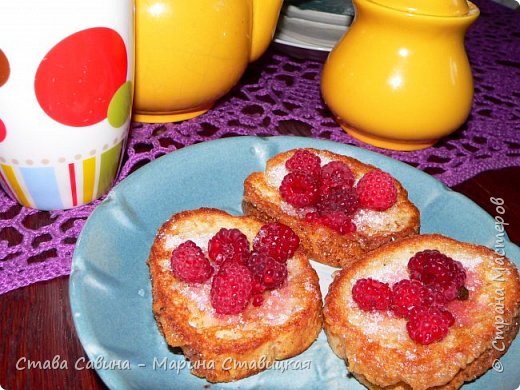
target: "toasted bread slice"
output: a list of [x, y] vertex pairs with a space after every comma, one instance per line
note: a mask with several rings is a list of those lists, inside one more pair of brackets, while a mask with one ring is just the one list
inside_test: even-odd
[[[346, 361], [349, 371], [370, 389], [388, 388], [395, 389], [457, 389], [466, 381], [471, 381], [486, 372], [495, 360], [504, 354], [518, 332], [520, 303], [520, 284], [518, 270], [508, 259], [485, 247], [461, 242], [439, 235], [417, 235], [375, 250], [350, 268], [341, 270], [331, 285], [325, 300], [324, 315], [324, 327], [330, 345], [335, 353]], [[408, 277], [407, 267], [408, 261], [414, 254], [425, 249], [435, 249], [461, 262], [467, 275], [466, 286], [469, 291], [469, 298], [465, 301], [451, 301], [446, 307], [456, 318], [445, 339], [426, 345], [418, 344], [408, 336], [405, 319], [396, 317], [389, 311], [368, 312], [360, 310], [352, 297], [352, 287], [357, 280], [369, 277], [391, 285]]]
[[[341, 234], [326, 226], [306, 221], [305, 216], [306, 210], [296, 209], [282, 199], [278, 188], [287, 172], [284, 164], [297, 150], [290, 150], [277, 155], [267, 161], [266, 170], [262, 172], [255, 172], [246, 178], [244, 185], [243, 209], [245, 213], [266, 222], [278, 221], [289, 226], [299, 235], [302, 247], [310, 258], [319, 262], [336, 267], [347, 267], [351, 265], [367, 252], [385, 244], [419, 232], [420, 225], [419, 212], [415, 206], [408, 198], [408, 193], [398, 181], [393, 179], [397, 190], [397, 201], [390, 209], [383, 211], [376, 211], [364, 209], [358, 210], [352, 219], [358, 229], [355, 233]], [[358, 180], [366, 173], [377, 168], [350, 157], [333, 153], [325, 150], [306, 149], [320, 157], [322, 166], [332, 161], [340, 161], [347, 165]]]
[[251, 243], [263, 224], [252, 218], [232, 216], [220, 210], [203, 208], [174, 214], [160, 229], [152, 246], [148, 262], [152, 281], [153, 311], [160, 330], [170, 347], [180, 347], [191, 364], [192, 373], [211, 382], [225, 382], [247, 377], [265, 369], [274, 361], [288, 358], [301, 353], [313, 343], [322, 328], [322, 301], [317, 275], [304, 254], [299, 248], [287, 262], [288, 272], [287, 283], [280, 288], [265, 293], [263, 305], [255, 307], [250, 303], [242, 313], [235, 315], [217, 314], [210, 302], [211, 280], [202, 284], [189, 284], [177, 279], [171, 271], [170, 260], [172, 250], [189, 238], [205, 251], [210, 238], [222, 228], [236, 228], [246, 235]]

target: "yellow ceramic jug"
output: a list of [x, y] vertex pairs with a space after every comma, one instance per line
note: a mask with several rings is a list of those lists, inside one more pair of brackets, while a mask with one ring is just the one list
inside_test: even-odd
[[328, 57], [322, 73], [321, 88], [324, 100], [345, 130], [354, 137], [370, 144], [385, 148], [401, 150], [414, 150], [431, 146], [440, 138], [456, 130], [465, 120], [470, 112], [473, 94], [473, 87], [471, 71], [464, 47], [464, 36], [467, 29], [479, 14], [478, 7], [465, 0], [354, 0], [357, 15], [352, 25]]
[[136, 64], [134, 108], [134, 120], [146, 122], [165, 122], [185, 120], [199, 115], [205, 112], [237, 83], [250, 61], [257, 59], [265, 51], [272, 39], [283, 0], [136, 0]]

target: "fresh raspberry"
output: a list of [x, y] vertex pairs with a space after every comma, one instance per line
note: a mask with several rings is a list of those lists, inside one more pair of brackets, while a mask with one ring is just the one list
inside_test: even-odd
[[223, 264], [213, 278], [210, 294], [211, 303], [218, 314], [237, 314], [243, 311], [249, 303], [251, 297], [252, 291], [253, 276], [250, 270], [245, 266], [235, 262], [228, 262], [223, 263]]
[[320, 221], [323, 225], [327, 226], [341, 234], [345, 234], [352, 233], [356, 231], [356, 225], [352, 221], [350, 217], [346, 213], [339, 211], [334, 211], [320, 217]]
[[320, 163], [321, 165], [321, 160], [319, 156], [318, 156], [313, 153], [303, 149], [299, 149], [285, 163], [286, 168], [291, 172], [297, 171], [301, 171], [310, 175], [316, 178], [319, 178], [321, 170]]
[[416, 280], [403, 279], [393, 285], [392, 290], [393, 298], [392, 305], [392, 309], [395, 314], [400, 317], [408, 318], [410, 312], [414, 307], [423, 306], [427, 306], [431, 304], [431, 295], [429, 290], [420, 282]]
[[309, 212], [305, 214], [305, 221], [311, 223], [318, 223], [326, 226], [332, 229], [341, 234], [347, 234], [355, 232], [357, 229], [357, 227], [349, 216], [343, 212], [339, 211], [335, 211], [325, 215], [321, 215], [317, 212]]
[[321, 223], [321, 217], [319, 213], [317, 212], [309, 212], [307, 213], [306, 213], [304, 218], [306, 222], [313, 223]]
[[453, 316], [447, 311], [434, 306], [429, 307], [417, 306], [410, 311], [409, 320], [406, 326], [409, 335], [411, 339], [420, 344], [427, 345], [442, 340], [448, 334], [449, 328], [454, 322]]
[[262, 305], [264, 299], [262, 294], [254, 294], [252, 298], [252, 302], [253, 306], [257, 307]]
[[301, 171], [295, 171], [287, 174], [283, 179], [279, 189], [283, 199], [290, 204], [296, 207], [304, 207], [313, 205], [319, 200], [319, 183], [317, 179], [311, 175], [308, 174]]
[[316, 207], [318, 212], [322, 215], [329, 214], [333, 212], [340, 211], [348, 215], [354, 214], [359, 209], [359, 201], [355, 190], [345, 186], [337, 186], [328, 189], [328, 191], [321, 193]]
[[262, 305], [263, 301], [264, 301], [263, 294], [266, 290], [266, 287], [258, 280], [254, 276], [252, 286], [252, 302], [253, 306], [257, 307]]
[[392, 292], [388, 284], [369, 278], [364, 278], [356, 281], [352, 289], [353, 300], [356, 302], [360, 309], [366, 311], [383, 310], [387, 310], [390, 308], [392, 300]]
[[359, 181], [356, 187], [357, 192], [361, 206], [370, 209], [378, 211], [382, 211], [386, 210], [395, 204], [397, 199], [397, 190], [395, 186], [394, 181], [391, 175], [380, 170], [376, 169], [365, 174]]
[[182, 243], [172, 251], [171, 258], [171, 265], [174, 275], [181, 280], [190, 283], [202, 283], [209, 279], [213, 273], [213, 268], [201, 249], [193, 241], [189, 240]]
[[337, 161], [333, 161], [328, 163], [321, 168], [321, 192], [327, 192], [330, 188], [339, 186], [343, 186], [348, 188], [352, 188], [355, 181], [354, 175], [349, 167], [345, 164], [341, 162]]
[[436, 250], [425, 250], [415, 254], [408, 262], [408, 267], [411, 279], [419, 280], [434, 293], [436, 303], [441, 305], [456, 299], [459, 295], [459, 291], [463, 297], [465, 288], [464, 286], [466, 274], [461, 263]]
[[443, 311], [441, 308], [441, 311], [448, 326], [449, 327], [450, 327], [455, 323], [455, 319], [452, 313], [445, 309]]
[[299, 245], [299, 238], [290, 227], [281, 223], [276, 222], [263, 225], [253, 241], [253, 249], [258, 252], [267, 254], [278, 262], [285, 262], [293, 256]]
[[235, 228], [230, 229], [222, 228], [208, 241], [208, 254], [209, 258], [219, 265], [226, 261], [234, 261], [245, 265], [250, 254], [249, 242], [246, 236], [239, 230]]
[[426, 286], [429, 291], [430, 297], [430, 305], [432, 306], [436, 306], [441, 308], [445, 306], [450, 301], [445, 295], [445, 294], [444, 290], [440, 288], [441, 287], [434, 285], [436, 286]]
[[247, 266], [254, 276], [257, 282], [261, 283], [268, 291], [282, 286], [287, 278], [287, 267], [285, 263], [277, 261], [268, 255], [264, 253], [253, 252], [248, 261]]
[[252, 294], [253, 296], [258, 295], [262, 295], [266, 290], [266, 288], [264, 284], [255, 278], [253, 279], [252, 290]]

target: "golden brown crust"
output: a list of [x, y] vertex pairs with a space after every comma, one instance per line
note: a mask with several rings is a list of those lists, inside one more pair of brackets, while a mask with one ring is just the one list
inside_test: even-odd
[[172, 216], [160, 229], [152, 246], [148, 262], [152, 281], [153, 311], [160, 330], [171, 347], [180, 347], [191, 363], [192, 373], [213, 382], [225, 382], [247, 377], [265, 369], [270, 363], [297, 355], [309, 347], [316, 338], [322, 326], [322, 303], [317, 274], [312, 268], [303, 252], [298, 250], [288, 262], [289, 278], [286, 286], [268, 293], [262, 306], [258, 308], [249, 305], [244, 312], [236, 316], [217, 315], [202, 297], [207, 295], [209, 285], [193, 287], [176, 279], [168, 267], [171, 249], [186, 239], [197, 239], [205, 241], [222, 227], [236, 227], [249, 237], [250, 243], [262, 224], [250, 217], [234, 217], [220, 210], [203, 208], [196, 210], [185, 211]]
[[[504, 354], [518, 332], [520, 305], [520, 282], [517, 269], [508, 259], [500, 256], [486, 247], [464, 243], [439, 235], [424, 235], [410, 237], [375, 250], [348, 269], [342, 270], [332, 283], [325, 301], [324, 314], [324, 328], [331, 348], [340, 357], [346, 360], [350, 372], [369, 388], [414, 389], [438, 388], [443, 389], [457, 389], [466, 381], [473, 380], [487, 371], [495, 360]], [[414, 253], [426, 249], [436, 249], [462, 262], [468, 275], [467, 286], [470, 290], [469, 301], [454, 301], [447, 306], [457, 319], [455, 325], [451, 327], [447, 337], [439, 342], [428, 345], [415, 344], [406, 334], [405, 321], [385, 313], [368, 313], [360, 311], [352, 300], [351, 290], [354, 282], [363, 277], [371, 277], [393, 284], [407, 275], [406, 266], [408, 260]]]
[[[310, 258], [335, 267], [347, 267], [351, 265], [367, 252], [387, 243], [418, 233], [420, 225], [419, 210], [408, 200], [408, 193], [400, 183], [394, 179], [398, 194], [397, 203], [390, 209], [383, 212], [371, 212], [378, 218], [387, 218], [375, 226], [370, 226], [370, 222], [355, 233], [343, 235], [327, 227], [306, 222], [302, 216], [290, 215], [287, 211], [287, 206], [281, 198], [278, 189], [269, 184], [269, 173], [284, 165], [286, 160], [291, 157], [295, 150], [291, 150], [276, 155], [268, 161], [265, 172], [254, 172], [246, 178], [244, 185], [244, 196], [242, 206], [245, 214], [253, 216], [261, 221], [279, 221], [291, 227], [300, 237], [302, 247]], [[305, 149], [319, 155], [322, 159], [340, 161], [348, 165], [357, 177], [377, 168], [350, 157], [333, 153], [328, 151], [307, 148]]]

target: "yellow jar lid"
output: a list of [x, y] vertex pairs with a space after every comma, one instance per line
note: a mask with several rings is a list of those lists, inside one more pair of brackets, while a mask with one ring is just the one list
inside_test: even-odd
[[463, 16], [468, 14], [469, 10], [469, 6], [467, 0], [369, 0], [375, 3], [390, 8], [410, 13], [434, 16]]

